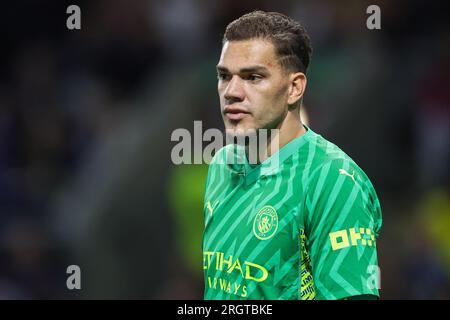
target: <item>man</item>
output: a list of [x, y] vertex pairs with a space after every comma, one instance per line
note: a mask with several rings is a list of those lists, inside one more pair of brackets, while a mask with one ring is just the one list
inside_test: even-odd
[[[375, 242], [381, 227], [381, 209], [375, 190], [365, 173], [341, 150], [303, 124], [299, 112], [307, 81], [306, 73], [312, 51], [307, 33], [299, 23], [282, 14], [254, 11], [241, 17], [228, 25], [224, 34], [222, 52], [217, 68], [218, 76], [218, 90], [224, 123], [227, 130], [244, 132], [249, 130], [278, 129], [270, 138], [279, 140], [279, 151], [269, 147], [268, 157], [255, 164], [249, 162], [247, 153], [243, 164], [226, 164], [229, 154], [237, 151], [236, 145], [228, 145], [217, 152], [210, 164], [206, 185], [204, 212], [205, 226], [203, 237], [203, 263], [205, 282], [204, 299], [337, 299], [360, 298], [369, 299], [378, 297], [378, 272]], [[275, 156], [279, 162], [273, 166]]]

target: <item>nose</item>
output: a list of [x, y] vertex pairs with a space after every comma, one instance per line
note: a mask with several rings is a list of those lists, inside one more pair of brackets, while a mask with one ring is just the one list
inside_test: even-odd
[[225, 100], [226, 104], [230, 104], [243, 101], [245, 97], [245, 92], [243, 87], [243, 83], [242, 79], [238, 76], [234, 75], [229, 82], [225, 90], [224, 95]]

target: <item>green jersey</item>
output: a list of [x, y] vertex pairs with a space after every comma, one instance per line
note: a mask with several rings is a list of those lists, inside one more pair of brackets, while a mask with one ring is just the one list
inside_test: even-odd
[[204, 299], [338, 299], [367, 294], [378, 296], [378, 268], [376, 242], [382, 223], [380, 204], [373, 186], [364, 172], [338, 147], [306, 127], [308, 132], [284, 145], [277, 153], [258, 165], [252, 165], [247, 162], [227, 164], [230, 155], [235, 156], [238, 145], [228, 145], [218, 151], [210, 163], [206, 186], [204, 211], [205, 227], [203, 235], [203, 263], [205, 287]]

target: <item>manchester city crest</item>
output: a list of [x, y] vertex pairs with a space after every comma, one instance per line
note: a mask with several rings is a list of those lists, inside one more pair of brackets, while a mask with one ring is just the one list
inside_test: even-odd
[[266, 240], [271, 238], [276, 233], [278, 226], [278, 216], [276, 210], [271, 206], [265, 206], [259, 210], [254, 219], [253, 228], [253, 232], [256, 237], [261, 240]]

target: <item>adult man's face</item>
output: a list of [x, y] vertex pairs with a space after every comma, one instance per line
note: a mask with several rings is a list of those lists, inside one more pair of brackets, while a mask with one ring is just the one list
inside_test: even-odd
[[285, 117], [288, 111], [288, 103], [289, 77], [280, 64], [273, 45], [269, 40], [259, 39], [235, 41], [225, 42], [217, 68], [218, 76], [218, 90], [222, 115], [226, 129], [230, 129], [234, 131], [246, 131], [250, 129], [259, 129], [264, 128], [268, 129], [277, 128]]

